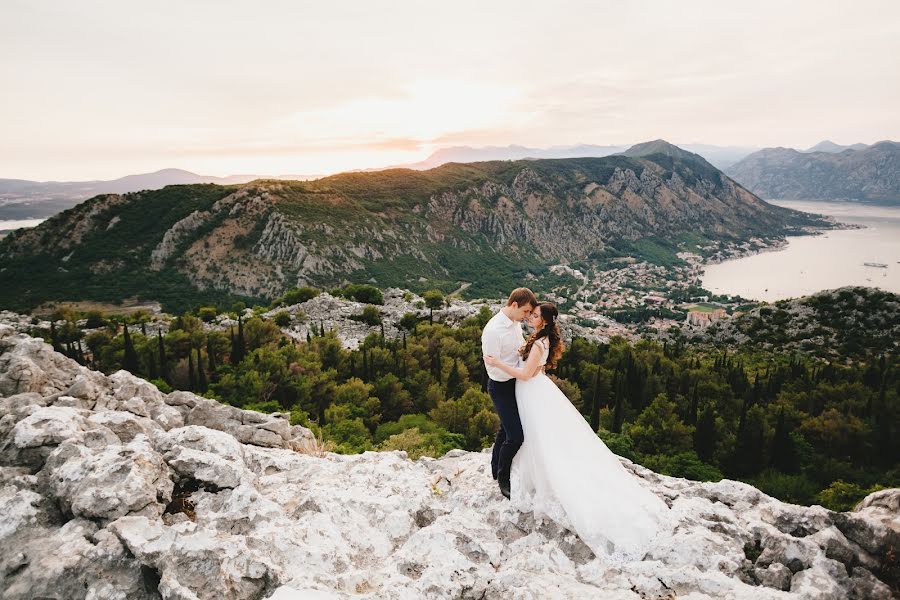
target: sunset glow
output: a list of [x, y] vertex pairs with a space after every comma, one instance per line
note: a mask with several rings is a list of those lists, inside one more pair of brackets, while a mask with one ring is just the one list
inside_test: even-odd
[[0, 177], [44, 180], [110, 178], [174, 166], [213, 176], [239, 173], [311, 175], [416, 162], [442, 146], [628, 144], [660, 138], [677, 143], [807, 147], [827, 138], [844, 144], [900, 138], [900, 78], [900, 4], [887, 0], [867, 0], [855, 4], [763, 1], [746, 7], [707, 0], [685, 3], [556, 2], [461, 2], [445, 5], [407, 1], [325, 5], [309, 2], [167, 2], [144, 6], [103, 0], [74, 3], [6, 1], [0, 29], [0, 74], [5, 86], [0, 102]]

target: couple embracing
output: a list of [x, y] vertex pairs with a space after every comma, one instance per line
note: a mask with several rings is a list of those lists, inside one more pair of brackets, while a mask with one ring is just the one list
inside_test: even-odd
[[[579, 535], [597, 556], [611, 562], [640, 560], [658, 536], [669, 528], [668, 506], [627, 470], [590, 427], [580, 413], [543, 370], [555, 367], [563, 351], [556, 306], [548, 302], [539, 302], [529, 288], [518, 288], [510, 294], [507, 303], [485, 326], [482, 336], [482, 348], [489, 379], [488, 390], [501, 422], [492, 452], [491, 469], [502, 494], [521, 510], [534, 512], [535, 518], [548, 518]], [[521, 324], [526, 319], [534, 332], [524, 341]]]

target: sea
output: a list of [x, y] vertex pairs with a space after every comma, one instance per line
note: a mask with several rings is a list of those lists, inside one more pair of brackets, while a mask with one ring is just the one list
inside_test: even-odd
[[41, 223], [46, 219], [26, 219], [22, 220], [0, 220], [0, 231], [9, 231], [17, 229], [35, 227]]
[[814, 236], [791, 236], [783, 248], [706, 266], [702, 279], [703, 287], [716, 294], [739, 295], [748, 299], [769, 302], [808, 295], [824, 290], [850, 285], [874, 287], [900, 294], [900, 205], [878, 205], [847, 201], [769, 200], [771, 204], [833, 217], [840, 222], [864, 226], [860, 229], [829, 230]]

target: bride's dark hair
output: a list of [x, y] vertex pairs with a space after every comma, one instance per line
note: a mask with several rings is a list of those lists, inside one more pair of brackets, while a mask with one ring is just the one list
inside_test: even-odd
[[548, 302], [542, 302], [537, 306], [545, 323], [541, 329], [530, 336], [521, 350], [520, 353], [524, 360], [527, 360], [533, 345], [537, 340], [545, 337], [548, 338], [550, 349], [546, 366], [547, 368], [552, 369], [556, 367], [558, 360], [563, 352], [564, 348], [557, 319], [559, 313], [555, 304]]

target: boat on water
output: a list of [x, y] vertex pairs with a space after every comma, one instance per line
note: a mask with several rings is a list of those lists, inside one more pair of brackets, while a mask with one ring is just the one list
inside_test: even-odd
[[887, 268], [889, 266], [885, 263], [871, 262], [864, 262], [863, 264], [866, 266], [883, 268]]

